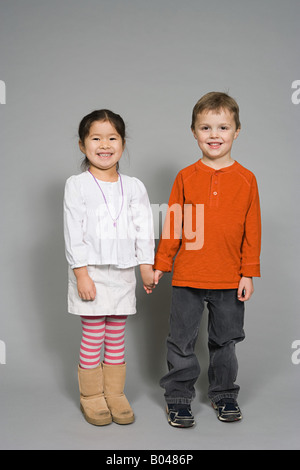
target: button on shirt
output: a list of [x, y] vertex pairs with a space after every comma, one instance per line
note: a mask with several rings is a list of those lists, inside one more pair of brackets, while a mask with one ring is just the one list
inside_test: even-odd
[[[139, 179], [121, 174], [123, 190], [123, 206], [120, 179], [116, 182], [105, 182], [97, 180], [105, 196], [106, 202], [100, 189], [92, 176], [89, 172], [84, 172], [78, 175], [73, 175], [66, 181], [64, 196], [64, 232], [66, 257], [71, 269], [88, 265], [107, 264], [112, 264], [120, 268], [125, 268], [141, 264], [154, 264], [154, 237], [152, 212], [147, 192], [144, 185]], [[112, 222], [117, 218], [116, 225]]]
[[[241, 276], [251, 277], [260, 275], [261, 222], [259, 197], [256, 179], [253, 173], [235, 161], [232, 165], [218, 170], [209, 167], [200, 160], [179, 172], [174, 182], [169, 201], [169, 207], [181, 207], [180, 214], [182, 218], [182, 234], [179, 238], [173, 218], [168, 229], [163, 231], [171, 235], [160, 239], [155, 259], [155, 268], [165, 272], [171, 271], [174, 264], [172, 284], [176, 286], [186, 286], [200, 288], [216, 289], [237, 288], [240, 280]], [[193, 219], [193, 231], [186, 229], [187, 221], [185, 217], [185, 208], [191, 206], [202, 224], [197, 234], [204, 239], [194, 244], [195, 249], [189, 244], [193, 241], [189, 235], [194, 232], [197, 239], [196, 223]], [[197, 212], [196, 207], [203, 208]]]

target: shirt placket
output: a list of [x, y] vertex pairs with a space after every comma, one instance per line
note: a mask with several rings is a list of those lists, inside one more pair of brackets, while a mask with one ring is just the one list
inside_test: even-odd
[[210, 207], [218, 207], [219, 203], [220, 191], [220, 171], [216, 171], [211, 174], [210, 189]]

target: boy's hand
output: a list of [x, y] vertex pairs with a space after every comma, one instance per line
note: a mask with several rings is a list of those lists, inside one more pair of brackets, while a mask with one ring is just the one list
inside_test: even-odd
[[154, 282], [156, 286], [163, 275], [164, 274], [163, 272], [159, 270], [155, 270], [154, 275]]
[[152, 265], [151, 265], [143, 264], [145, 265], [140, 265], [140, 271], [145, 290], [147, 294], [152, 293], [153, 288], [155, 288], [154, 281], [154, 271]]
[[254, 291], [253, 282], [252, 277], [242, 277], [239, 284], [238, 291], [238, 299], [241, 301], [245, 301], [249, 300], [252, 295]]
[[86, 267], [82, 267], [80, 268], [75, 268], [74, 271], [77, 281], [77, 288], [79, 297], [83, 300], [92, 301], [95, 299], [96, 295], [96, 289], [95, 285], [93, 281], [89, 275]]

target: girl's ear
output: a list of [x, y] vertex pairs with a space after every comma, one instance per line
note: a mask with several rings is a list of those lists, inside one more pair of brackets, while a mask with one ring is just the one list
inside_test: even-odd
[[79, 142], [79, 147], [82, 153], [85, 154], [85, 148], [81, 140], [79, 140], [78, 144]]

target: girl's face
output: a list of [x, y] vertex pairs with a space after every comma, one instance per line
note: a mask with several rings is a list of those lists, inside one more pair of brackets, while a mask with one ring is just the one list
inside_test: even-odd
[[90, 168], [91, 172], [99, 173], [101, 170], [106, 171], [112, 169], [116, 169], [116, 166], [122, 155], [124, 149], [124, 145], [121, 137], [109, 121], [94, 121], [90, 127], [89, 134], [85, 139], [83, 143], [80, 140], [79, 145], [81, 150], [87, 157], [90, 163]]

